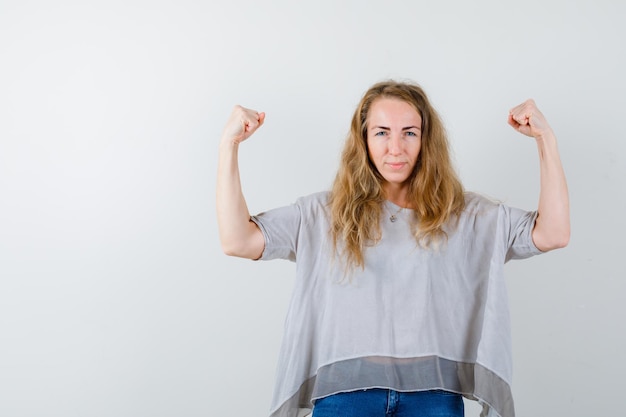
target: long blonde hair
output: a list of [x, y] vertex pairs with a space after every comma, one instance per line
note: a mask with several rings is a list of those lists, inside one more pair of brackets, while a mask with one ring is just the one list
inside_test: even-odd
[[382, 177], [369, 157], [367, 142], [367, 126], [368, 114], [372, 104], [378, 98], [393, 98], [402, 100], [414, 106], [422, 118], [421, 148], [416, 165], [409, 179], [408, 203], [415, 211], [415, 220], [412, 231], [419, 246], [428, 247], [446, 237], [444, 226], [464, 209], [464, 191], [451, 162], [447, 137], [442, 121], [420, 86], [407, 82], [385, 81], [373, 85], [363, 96], [352, 118], [351, 127], [343, 149], [340, 165], [329, 198], [331, 223], [330, 231], [335, 250], [345, 256], [347, 267], [364, 266], [363, 250], [365, 246], [375, 244], [380, 238], [380, 219], [385, 198]]

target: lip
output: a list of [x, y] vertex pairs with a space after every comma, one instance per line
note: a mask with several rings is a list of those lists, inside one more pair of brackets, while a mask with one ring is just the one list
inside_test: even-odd
[[388, 162], [385, 164], [391, 168], [391, 169], [395, 170], [399, 170], [408, 164], [405, 162]]

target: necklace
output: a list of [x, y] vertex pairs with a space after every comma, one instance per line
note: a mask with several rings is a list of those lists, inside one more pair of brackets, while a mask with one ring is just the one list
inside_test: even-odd
[[396, 222], [398, 219], [397, 215], [403, 210], [403, 207], [399, 207], [399, 209], [394, 213], [390, 213], [392, 212], [388, 210], [390, 214], [389, 219], [392, 222]]

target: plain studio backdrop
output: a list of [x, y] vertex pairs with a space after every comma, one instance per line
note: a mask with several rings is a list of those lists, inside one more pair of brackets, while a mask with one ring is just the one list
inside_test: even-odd
[[[573, 237], [567, 249], [506, 265], [511, 302], [515, 368], [513, 389], [518, 416], [614, 416], [623, 411], [626, 292], [624, 260], [626, 149], [623, 132], [626, 110], [625, 3], [618, 0], [560, 1], [310, 1], [0, 1], [0, 416], [55, 416], [72, 417], [267, 416], [283, 323], [293, 282], [294, 264], [285, 261], [255, 262], [224, 256], [220, 249], [215, 212], [215, 187], [219, 134], [234, 104], [241, 104], [267, 113], [266, 124], [240, 150], [243, 188], [252, 214], [294, 202], [297, 197], [329, 188], [337, 168], [340, 150], [356, 104], [369, 85], [388, 78], [415, 80], [424, 87], [447, 125], [456, 163], [465, 187], [525, 209], [535, 209], [539, 192], [537, 151], [534, 140], [518, 134], [505, 123], [510, 107], [534, 97], [556, 132], [570, 187]], [[478, 415], [477, 407], [469, 406], [467, 415]]]

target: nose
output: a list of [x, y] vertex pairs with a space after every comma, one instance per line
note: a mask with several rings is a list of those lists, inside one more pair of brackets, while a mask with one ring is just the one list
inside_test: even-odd
[[388, 150], [389, 154], [394, 155], [398, 155], [402, 153], [402, 142], [400, 136], [396, 134], [392, 134], [389, 139], [388, 144]]

